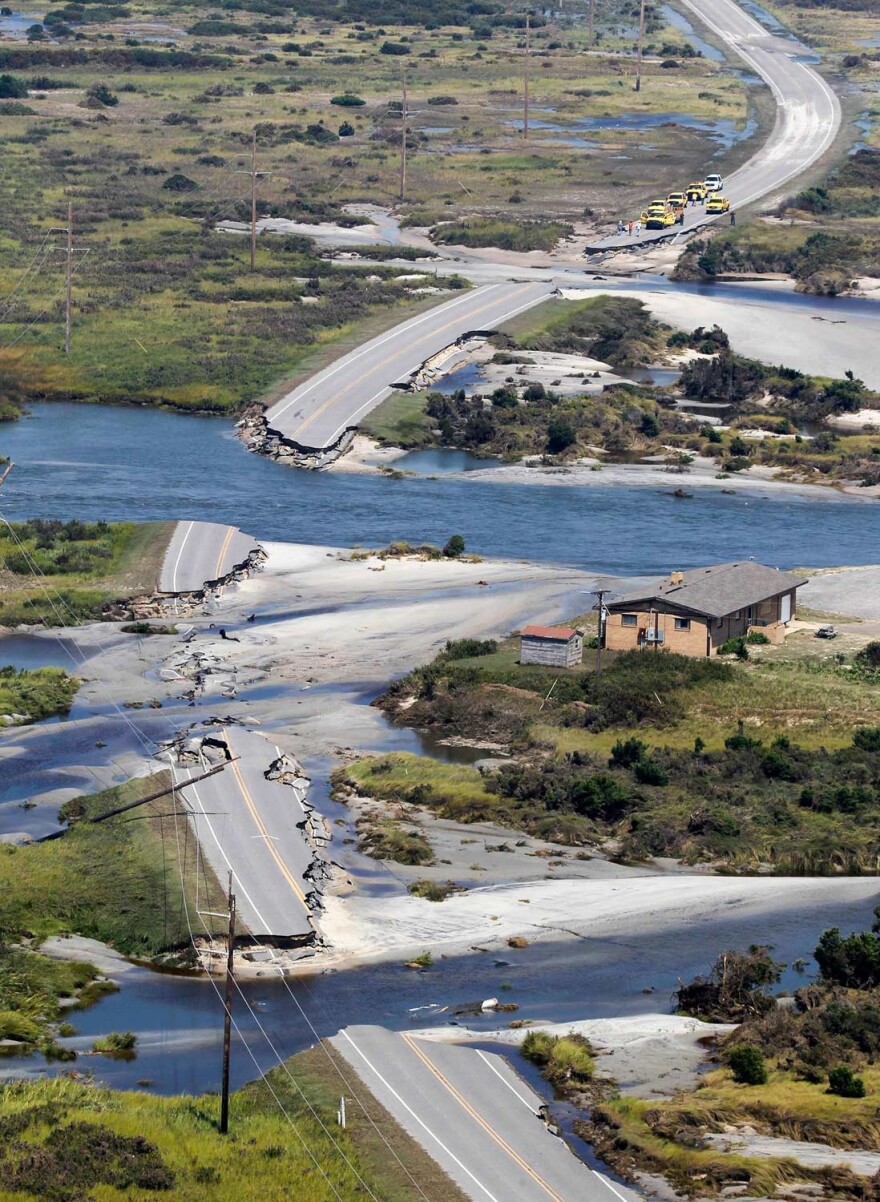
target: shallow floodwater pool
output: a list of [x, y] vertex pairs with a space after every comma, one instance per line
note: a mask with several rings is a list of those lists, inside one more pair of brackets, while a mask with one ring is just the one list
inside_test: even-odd
[[[516, 1017], [560, 1022], [643, 1013], [669, 1013], [677, 981], [707, 971], [718, 952], [728, 947], [744, 948], [758, 940], [772, 944], [775, 959], [791, 964], [800, 956], [809, 957], [821, 930], [835, 924], [845, 931], [869, 926], [872, 901], [799, 907], [758, 918], [720, 915], [704, 921], [696, 914], [661, 940], [656, 933], [619, 938], [585, 938], [536, 943], [524, 950], [496, 949], [447, 959], [435, 953], [436, 964], [424, 973], [407, 970], [399, 961], [286, 982], [268, 979], [244, 984], [233, 1005], [238, 1030], [233, 1047], [233, 1086], [241, 1085], [275, 1063], [275, 1053], [288, 1056], [349, 1024], [372, 1022], [398, 1029], [459, 1023], [487, 1034], [500, 1023], [498, 1015], [454, 1015], [454, 1009], [494, 996], [520, 1005]], [[223, 1015], [220, 997], [211, 981], [135, 968], [124, 974], [122, 991], [71, 1017], [79, 1035], [65, 1041], [82, 1053], [97, 1036], [118, 1029], [138, 1033], [138, 1054], [134, 1062], [82, 1057], [76, 1067], [93, 1070], [99, 1079], [125, 1088], [147, 1079], [158, 1092], [199, 1092], [218, 1088]], [[0, 1076], [67, 1070], [68, 1065], [45, 1067], [41, 1057], [0, 1059]], [[793, 990], [810, 976], [788, 969], [781, 984]]]
[[572, 486], [494, 482], [465, 473], [441, 478], [298, 472], [246, 451], [227, 421], [158, 411], [66, 404], [37, 404], [26, 418], [0, 430], [0, 451], [17, 463], [3, 490], [4, 513], [11, 520], [33, 516], [98, 520], [200, 519], [233, 523], [259, 539], [334, 545], [384, 545], [397, 538], [443, 544], [452, 533], [462, 533], [470, 549], [481, 554], [563, 564], [615, 575], [639, 575], [750, 556], [781, 568], [876, 562], [876, 547], [880, 538], [880, 505], [835, 494], [807, 499], [793, 491], [737, 488], [732, 496], [710, 488], [697, 489], [686, 505], [653, 487], [591, 484]]

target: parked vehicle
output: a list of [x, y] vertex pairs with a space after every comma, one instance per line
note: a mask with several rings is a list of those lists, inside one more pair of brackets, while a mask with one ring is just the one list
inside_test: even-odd
[[665, 208], [662, 212], [650, 214], [646, 223], [647, 229], [664, 229], [672, 226], [676, 223], [677, 219], [673, 210], [669, 208]]
[[687, 201], [702, 203], [707, 199], [708, 190], [704, 181], [696, 181], [689, 184], [686, 193]]
[[838, 633], [836, 629], [833, 625], [826, 625], [819, 628], [816, 632], [815, 638], [830, 639], [836, 638]]
[[708, 192], [719, 192], [723, 189], [724, 183], [723, 179], [717, 172], [706, 176], [704, 182]]
[[687, 195], [683, 192], [677, 191], [670, 194], [667, 199], [667, 204], [674, 208], [682, 207], [686, 205], [687, 201]]
[[708, 199], [706, 210], [707, 214], [727, 213], [731, 205], [729, 199], [716, 193]]

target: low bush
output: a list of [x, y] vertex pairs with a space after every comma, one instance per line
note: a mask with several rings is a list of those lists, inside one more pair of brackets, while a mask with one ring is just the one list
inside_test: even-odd
[[761, 1085], [767, 1082], [768, 1076], [763, 1057], [760, 1050], [753, 1045], [743, 1044], [732, 1049], [728, 1054], [728, 1063], [734, 1078], [738, 1083], [748, 1085]]
[[842, 1065], [831, 1070], [828, 1075], [829, 1085], [829, 1092], [845, 1098], [862, 1098], [867, 1094], [863, 1078], [855, 1075], [850, 1067]]

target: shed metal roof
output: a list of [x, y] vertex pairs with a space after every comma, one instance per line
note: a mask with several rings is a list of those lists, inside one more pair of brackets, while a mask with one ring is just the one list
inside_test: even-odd
[[555, 641], [567, 642], [580, 632], [572, 628], [529, 625], [521, 629], [521, 637], [536, 638]]
[[607, 603], [607, 608], [614, 613], [629, 608], [639, 602], [663, 602], [713, 618], [720, 618], [807, 583], [807, 578], [750, 561], [718, 564], [675, 574], [648, 584], [638, 590]]

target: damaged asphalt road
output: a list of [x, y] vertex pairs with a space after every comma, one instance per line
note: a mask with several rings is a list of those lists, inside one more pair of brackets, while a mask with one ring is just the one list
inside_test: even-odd
[[[164, 753], [172, 758], [171, 770], [191, 811], [190, 820], [205, 858], [222, 884], [231, 870], [238, 914], [253, 937], [309, 948], [319, 941], [314, 919], [321, 909], [321, 889], [332, 875], [333, 865], [323, 854], [331, 835], [322, 816], [306, 801], [309, 782], [296, 761], [258, 733], [230, 724], [199, 729]], [[194, 786], [184, 783], [218, 762], [227, 761], [226, 770]]]

